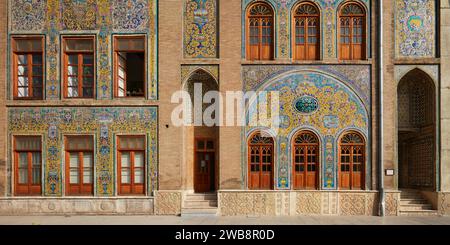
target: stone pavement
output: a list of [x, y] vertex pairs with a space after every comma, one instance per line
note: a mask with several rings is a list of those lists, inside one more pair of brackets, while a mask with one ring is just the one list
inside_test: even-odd
[[187, 217], [165, 216], [0, 216], [0, 225], [450, 225], [450, 217], [375, 217], [359, 216], [361, 217], [321, 216], [289, 217]]

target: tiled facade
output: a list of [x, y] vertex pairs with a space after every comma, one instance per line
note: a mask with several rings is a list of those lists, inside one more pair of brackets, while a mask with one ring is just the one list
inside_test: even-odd
[[[450, 137], [448, 101], [450, 97], [450, 56], [450, 1], [408, 0], [383, 1], [383, 10], [379, 11], [378, 1], [364, 0], [311, 0], [320, 11], [320, 56], [319, 60], [301, 61], [294, 59], [294, 8], [304, 1], [290, 0], [99, 0], [74, 1], [58, 0], [26, 1], [1, 0], [0, 6], [0, 49], [0, 115], [0, 180], [0, 214], [36, 215], [83, 214], [141, 214], [176, 215], [183, 212], [186, 195], [195, 192], [195, 138], [215, 137], [215, 189], [218, 199], [218, 214], [228, 216], [251, 215], [275, 216], [318, 215], [379, 215], [380, 200], [384, 202], [385, 215], [400, 215], [401, 161], [399, 132], [404, 129], [398, 126], [398, 86], [410, 72], [421, 71], [434, 86], [436, 95], [434, 125], [421, 129], [432, 134], [434, 139], [433, 188], [421, 190], [439, 214], [449, 214], [450, 170]], [[176, 104], [172, 102], [172, 95], [179, 90], [188, 90], [192, 80], [201, 81], [209, 88], [217, 87], [223, 95], [228, 91], [280, 91], [280, 129], [274, 137], [273, 173], [271, 190], [251, 190], [249, 182], [249, 139], [257, 129], [270, 132], [269, 128], [248, 126], [207, 127], [175, 126], [171, 120]], [[95, 96], [91, 99], [68, 99], [63, 96], [63, 36], [91, 35], [95, 37]], [[14, 84], [12, 49], [13, 37], [44, 36], [44, 96], [42, 100], [19, 100], [13, 96]], [[118, 35], [145, 35], [145, 96], [141, 98], [117, 98], [114, 94], [114, 38]], [[67, 180], [64, 137], [69, 135], [92, 135], [94, 140], [94, 190], [92, 196], [74, 197], [66, 195], [65, 184]], [[145, 135], [145, 196], [121, 196], [118, 190], [118, 155], [117, 138], [122, 135]], [[40, 136], [42, 143], [42, 194], [38, 196], [17, 196], [14, 190], [15, 176], [14, 136]], [[249, 61], [246, 51], [248, 40], [247, 16], [250, 6], [263, 1], [274, 10], [273, 60]], [[316, 190], [296, 190], [294, 182], [293, 137], [302, 130], [313, 132], [319, 139], [318, 183]], [[339, 11], [350, 2], [362, 7], [366, 17], [364, 24], [364, 60], [341, 60]], [[340, 141], [347, 132], [357, 132], [364, 140], [363, 182], [358, 190], [344, 190], [340, 184]], [[256, 104], [250, 101], [245, 119], [248, 123], [255, 119]], [[380, 61], [379, 25], [383, 25], [383, 67], [379, 67]], [[384, 192], [380, 192], [380, 177], [382, 173]], [[380, 105], [384, 111], [380, 118]], [[392, 175], [384, 170], [394, 170]]]

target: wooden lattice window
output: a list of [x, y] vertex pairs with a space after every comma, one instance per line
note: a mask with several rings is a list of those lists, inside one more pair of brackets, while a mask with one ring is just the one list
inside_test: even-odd
[[318, 137], [313, 133], [308, 131], [304, 131], [296, 135], [293, 142], [293, 181], [294, 189], [317, 189], [319, 182], [319, 171], [320, 161], [319, 163], [320, 150]]
[[274, 16], [272, 8], [268, 4], [262, 3], [256, 3], [250, 7], [247, 16], [247, 60], [272, 60], [274, 56]]
[[43, 79], [44, 75], [43, 64], [43, 37], [14, 37], [12, 42], [13, 56], [13, 72], [14, 80], [13, 93], [14, 99], [43, 99]]
[[64, 70], [64, 98], [94, 98], [95, 70], [95, 50], [94, 37], [63, 37], [63, 48], [64, 56], [63, 54]]
[[273, 189], [273, 173], [274, 143], [272, 137], [265, 137], [259, 133], [255, 133], [249, 140], [248, 145], [248, 185], [249, 189], [253, 189], [268, 190]]
[[42, 152], [41, 137], [29, 136], [16, 136], [14, 139], [14, 159], [15, 173], [14, 177], [15, 181], [15, 195], [40, 195], [41, 193], [42, 160]]
[[66, 152], [66, 191], [66, 195], [93, 195], [93, 190], [94, 155], [94, 142], [92, 136], [67, 136], [65, 144]]
[[356, 3], [348, 3], [343, 6], [340, 10], [339, 15], [339, 37], [340, 35], [339, 44], [339, 56], [341, 60], [361, 60], [365, 59], [366, 47], [366, 13], [364, 9], [360, 4]]
[[117, 156], [118, 160], [118, 173], [119, 195], [145, 195], [145, 171], [145, 164], [146, 160], [145, 153], [145, 136], [119, 136], [118, 139], [118, 152]]
[[363, 137], [358, 133], [354, 132], [349, 132], [344, 135], [340, 140], [339, 169], [339, 185], [340, 189], [360, 190], [365, 188], [364, 180], [366, 175], [364, 174], [365, 168], [365, 141]]
[[295, 37], [293, 41], [294, 53], [294, 60], [320, 60], [320, 13], [317, 7], [311, 3], [307, 2], [305, 3], [301, 3], [296, 9], [294, 13], [294, 32], [293, 36]]

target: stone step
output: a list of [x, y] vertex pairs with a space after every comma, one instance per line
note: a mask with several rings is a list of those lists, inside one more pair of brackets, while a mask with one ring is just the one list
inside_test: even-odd
[[401, 199], [419, 198], [423, 198], [421, 194], [419, 193], [409, 193], [405, 194], [403, 192], [400, 196]]
[[405, 204], [400, 206], [400, 211], [414, 211], [419, 210], [417, 211], [428, 210], [433, 210], [432, 205], [430, 204]]
[[200, 200], [198, 201], [206, 200], [217, 200], [217, 194], [186, 194], [185, 199], [185, 200], [190, 201]]
[[193, 207], [213, 207], [217, 208], [218, 206], [217, 200], [193, 200], [195, 201], [189, 200], [185, 200], [184, 205], [184, 207], [188, 208]]
[[217, 208], [183, 208], [181, 211], [181, 216], [217, 216]]
[[428, 204], [428, 201], [424, 199], [401, 199], [400, 201], [400, 205], [415, 204]]
[[435, 210], [422, 210], [406, 211], [402, 211], [401, 209], [400, 214], [400, 216], [438, 216], [438, 212]]

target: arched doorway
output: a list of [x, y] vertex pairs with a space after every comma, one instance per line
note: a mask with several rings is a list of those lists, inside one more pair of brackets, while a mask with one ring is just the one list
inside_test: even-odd
[[292, 143], [293, 155], [293, 185], [294, 189], [318, 189], [319, 183], [320, 150], [318, 137], [313, 133], [309, 131], [300, 131], [294, 138]]
[[273, 138], [261, 134], [261, 132], [257, 132], [250, 137], [248, 141], [248, 188], [255, 190], [273, 190], [274, 156], [274, 143]]
[[365, 141], [362, 135], [354, 131], [350, 131], [345, 133], [341, 138], [339, 144], [339, 189], [346, 190], [365, 190], [365, 158], [366, 160], [365, 151]]
[[425, 73], [419, 69], [415, 69], [406, 74], [400, 81], [398, 87], [398, 148], [399, 188], [426, 189], [435, 189], [436, 183], [436, 168], [435, 164], [436, 154], [436, 113], [435, 109], [436, 99], [435, 85], [431, 78]]
[[217, 178], [218, 174], [219, 132], [219, 125], [204, 121], [205, 111], [215, 107], [215, 111], [211, 113], [213, 121], [217, 122], [216, 118], [220, 115], [219, 108], [219, 97], [214, 95], [209, 104], [204, 102], [205, 95], [209, 92], [218, 92], [219, 88], [218, 83], [214, 77], [204, 70], [200, 69], [191, 74], [190, 78], [185, 82], [184, 89], [189, 93], [191, 100], [191, 104], [190, 108], [186, 108], [190, 115], [190, 125], [186, 125], [184, 131], [185, 153], [185, 163], [187, 167], [185, 170], [185, 184], [188, 189], [192, 189], [196, 193], [204, 193], [217, 191], [218, 186], [218, 182]]

